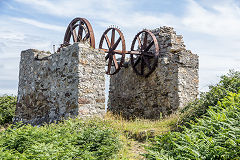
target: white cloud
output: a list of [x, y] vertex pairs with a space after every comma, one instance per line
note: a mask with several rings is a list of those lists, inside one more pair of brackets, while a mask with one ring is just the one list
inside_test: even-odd
[[[91, 23], [95, 32], [96, 40], [97, 45], [101, 35], [106, 27], [113, 24], [122, 28], [127, 44], [127, 49], [129, 49], [131, 41], [137, 32], [144, 28], [154, 28], [165, 25], [173, 26], [178, 34], [182, 34], [187, 47], [200, 56], [200, 90], [206, 90], [206, 85], [216, 83], [220, 75], [225, 73], [230, 69], [239, 69], [239, 61], [234, 57], [239, 57], [240, 45], [240, 7], [232, 0], [228, 1], [226, 0], [212, 1], [203, 1], [199, 2], [192, 0], [186, 0], [185, 9], [182, 15], [173, 15], [170, 9], [168, 13], [161, 13], [161, 7], [158, 13], [154, 13], [144, 12], [144, 9], [136, 11], [135, 5], [139, 1], [130, 1], [124, 0], [120, 1], [110, 0], [89, 0], [85, 1], [81, 0], [40, 0], [15, 0], [16, 2], [24, 4], [29, 8], [42, 15], [50, 15], [59, 18], [67, 18], [71, 19], [78, 16], [82, 17], [86, 17], [92, 21]], [[34, 48], [51, 50], [51, 44], [60, 44], [66, 28], [52, 24], [48, 24], [23, 17], [21, 18], [13, 18], [8, 21], [0, 21], [0, 43], [9, 44], [4, 47], [4, 53], [9, 52], [10, 55], [4, 54], [5, 58], [11, 55], [16, 56], [16, 51], [19, 56], [20, 49]], [[51, 36], [44, 36], [46, 30], [50, 30]], [[19, 22], [21, 30], [12, 26]], [[27, 30], [31, 27], [38, 27], [36, 29]], [[9, 64], [1, 62], [5, 65]]]
[[208, 10], [204, 8], [199, 4], [196, 2], [192, 0], [187, 0], [189, 1], [189, 5], [187, 5], [187, 10], [185, 14], [185, 16], [182, 20], [182, 25], [188, 29], [190, 29], [194, 31], [216, 36], [219, 37], [225, 36], [228, 37], [233, 37], [240, 36], [239, 28], [240, 26], [240, 7], [230, 1], [222, 3], [217, 3], [212, 6], [208, 6], [212, 8], [210, 9], [212, 10]]
[[[83, 17], [87, 15], [87, 17], [91, 17], [93, 19], [99, 24], [103, 26], [114, 24], [118, 25], [121, 27], [131, 28], [142, 27], [142, 28], [149, 27], [164, 25], [170, 25], [176, 27], [180, 29], [184, 29], [190, 30], [196, 32], [204, 33], [216, 36], [233, 36], [240, 35], [239, 29], [240, 23], [240, 9], [238, 5], [232, 1], [218, 1], [218, 3], [210, 3], [205, 5], [208, 5], [208, 10], [194, 0], [186, 0], [186, 7], [183, 16], [177, 16], [170, 13], [160, 13], [153, 15], [149, 13], [139, 11], [135, 11], [134, 7], [137, 1], [130, 1], [124, 0], [120, 1], [110, 0], [90, 0], [86, 1], [82, 0], [71, 0], [67, 1], [63, 0], [40, 0], [14, 0], [17, 2], [25, 4], [33, 8], [42, 13], [48, 14], [61, 17], [76, 17], [78, 16]], [[50, 25], [35, 21], [24, 18], [23, 17], [20, 21], [35, 25], [40, 27], [42, 26], [46, 26], [46, 28], [54, 28], [55, 26]]]
[[[42, 50], [48, 50], [52, 51], [52, 44], [56, 43], [59, 38], [55, 35], [62, 35], [59, 33], [60, 27], [56, 27], [52, 25], [47, 25], [43, 23], [32, 21], [24, 21], [30, 19], [20, 19], [20, 21], [10, 17], [6, 17], [0, 16], [1, 21], [0, 22], [0, 27], [1, 25], [0, 32], [0, 94], [12, 94], [16, 95], [17, 91], [18, 75], [19, 69], [20, 55], [21, 51], [30, 48], [36, 48]], [[34, 22], [34, 25], [26, 23]]]
[[0, 31], [0, 35], [1, 39], [10, 40], [10, 39], [13, 40], [23, 40], [25, 37], [23, 33], [19, 32], [6, 31], [2, 31], [1, 33]]
[[1, 89], [0, 87], [0, 96], [5, 95], [5, 94], [8, 95], [12, 95], [16, 96], [17, 94], [17, 89]]
[[31, 25], [35, 26], [40, 28], [47, 29], [51, 30], [64, 32], [65, 28], [66, 27], [63, 27], [55, 25], [44, 23], [31, 19], [25, 18], [11, 18], [16, 21], [17, 21]]
[[73, 0], [69, 1], [63, 0], [50, 0], [52, 1], [46, 0], [40, 0], [42, 1], [36, 0], [14, 0], [17, 2], [25, 4], [37, 10], [42, 13], [62, 17], [74, 17], [79, 16], [81, 17], [87, 15], [93, 17], [100, 17], [110, 15], [110, 16], [114, 14], [114, 12], [117, 14], [121, 13], [124, 10], [131, 6], [132, 2], [125, 0], [118, 1], [110, 0], [80, 0]]

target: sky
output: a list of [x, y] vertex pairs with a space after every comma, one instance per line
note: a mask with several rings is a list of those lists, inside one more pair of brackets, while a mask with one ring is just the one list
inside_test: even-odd
[[212, 85], [218, 82], [221, 75], [225, 74], [231, 69], [240, 70], [240, 0], [120, 0], [23, 0], [0, 0], [0, 95], [5, 94], [10, 94], [17, 95], [18, 80], [20, 56], [21, 51], [31, 48], [53, 52], [52, 46], [62, 44], [64, 34], [68, 24], [76, 17], [82, 17], [89, 20], [93, 28], [97, 47], [102, 34], [109, 25], [116, 25], [121, 29], [125, 37], [127, 50], [129, 50], [131, 42], [136, 34], [144, 28], [153, 29], [163, 26], [170, 26], [174, 28], [178, 35], [182, 35], [187, 49], [198, 55], [200, 60], [199, 73], [200, 80], [199, 87], [199, 91], [207, 91], [209, 85]]

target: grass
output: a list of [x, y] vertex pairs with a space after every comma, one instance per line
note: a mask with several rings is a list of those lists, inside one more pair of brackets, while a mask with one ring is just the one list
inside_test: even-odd
[[[162, 119], [156, 120], [139, 119], [131, 120], [126, 120], [124, 119], [120, 116], [113, 115], [109, 113], [108, 112], [104, 118], [105, 119], [90, 119], [87, 121], [92, 121], [95, 123], [93, 124], [103, 125], [116, 131], [119, 136], [119, 138], [121, 142], [121, 148], [117, 154], [114, 159], [117, 160], [138, 160], [143, 159], [145, 158], [141, 155], [145, 153], [145, 147], [148, 145], [149, 131], [153, 131], [154, 135], [150, 135], [152, 136], [150, 138], [156, 135], [163, 134], [171, 130], [176, 127], [176, 124], [179, 118], [180, 117], [176, 114]], [[8, 126], [0, 126], [0, 132], [6, 130]], [[72, 122], [76, 123], [80, 123], [77, 119]], [[85, 123], [89, 123], [91, 122], [87, 122]]]
[[[104, 119], [89, 119], [88, 122], [81, 122], [81, 120], [77, 120], [70, 121], [76, 129], [63, 124], [51, 124], [50, 130], [47, 128], [39, 127], [51, 133], [50, 134], [33, 129], [29, 126], [32, 133], [38, 132], [35, 137], [29, 134], [27, 129], [20, 130], [20, 134], [15, 133], [15, 137], [24, 136], [30, 139], [38, 138], [41, 133], [43, 139], [49, 139], [51, 134], [54, 132], [50, 131], [55, 128], [54, 134], [61, 135], [67, 141], [66, 134], [75, 142], [74, 138], [79, 137], [85, 145], [88, 140], [90, 147], [93, 143], [89, 139], [91, 134], [98, 141], [100, 135], [109, 135], [105, 138], [112, 140], [119, 139], [121, 144], [119, 148], [117, 142], [115, 147], [117, 148], [118, 152], [113, 152], [108, 156], [116, 160], [137, 160], [144, 159], [143, 154], [150, 159], [161, 159], [179, 156], [179, 159], [183, 159], [183, 156], [194, 159], [196, 158], [204, 159], [204, 156], [215, 157], [228, 159], [233, 158], [236, 154], [240, 155], [239, 141], [239, 119], [235, 120], [231, 117], [233, 116], [239, 117], [234, 107], [236, 103], [234, 101], [233, 105], [229, 105], [231, 98], [225, 100], [223, 104], [219, 103], [232, 91], [233, 96], [238, 93], [236, 100], [239, 103], [235, 106], [239, 108], [240, 86], [240, 73], [231, 71], [228, 75], [221, 77], [220, 83], [214, 86], [210, 86], [210, 91], [201, 95], [201, 98], [186, 106], [180, 113], [156, 120], [139, 119], [131, 120], [126, 120], [121, 117], [107, 113]], [[52, 149], [52, 153], [56, 153], [55, 149], [59, 147], [53, 139], [49, 140], [50, 144], [39, 146], [41, 139], [36, 140], [38, 141], [31, 141], [35, 146], [37, 148], [28, 151], [35, 152], [40, 150], [43, 151], [43, 157], [46, 156], [46, 152]], [[5, 108], [11, 109], [15, 104], [3, 98], [0, 106], [5, 112]], [[0, 135], [3, 135], [8, 132], [7, 126], [0, 126]], [[7, 145], [10, 143], [17, 143], [13, 140], [5, 143], [5, 139], [0, 137], [0, 141]], [[51, 137], [61, 144], [66, 142], [54, 136]], [[110, 151], [107, 144], [102, 150], [106, 151], [101, 155], [105, 156], [106, 152]], [[89, 155], [95, 155], [90, 152], [84, 152], [83, 155], [89, 159]], [[181, 130], [178, 130], [178, 125], [186, 125], [190, 128], [185, 127]], [[220, 129], [224, 132], [219, 132], [219, 128], [214, 130], [214, 126], [220, 126]], [[212, 131], [213, 129], [216, 133], [208, 135], [207, 131]], [[55, 144], [56, 148], [48, 148]], [[212, 144], [209, 148], [205, 143]], [[11, 120], [11, 118], [5, 118], [4, 121], [7, 120]], [[225, 117], [230, 117], [226, 120], [222, 119]], [[14, 133], [18, 131], [9, 129]], [[233, 124], [238, 126], [231, 127], [232, 123]], [[201, 146], [200, 149], [196, 149], [196, 147]], [[212, 151], [206, 154], [205, 151]], [[108, 133], [108, 129], [113, 130]], [[169, 132], [174, 130], [179, 132]], [[14, 134], [9, 134], [10, 138]], [[148, 143], [150, 139], [153, 143]], [[225, 143], [220, 143], [223, 139]], [[98, 131], [94, 129], [97, 126]], [[63, 149], [61, 145], [59, 150]], [[146, 152], [145, 148], [149, 148]], [[70, 153], [66, 150], [66, 154]], [[7, 155], [13, 153], [5, 153]], [[238, 136], [237, 138], [231, 138], [234, 137]], [[181, 142], [183, 144], [177, 144]]]
[[[116, 160], [138, 160], [143, 159], [145, 158], [141, 155], [146, 152], [145, 147], [149, 145], [148, 142], [148, 138], [152, 138], [156, 135], [161, 135], [166, 133], [176, 128], [177, 126], [178, 119], [180, 118], [180, 115], [175, 114], [165, 118], [157, 120], [140, 119], [130, 120], [126, 120], [120, 116], [112, 115], [111, 113], [107, 113], [103, 121], [108, 124], [115, 130], [120, 134], [120, 138], [122, 142], [122, 147], [119, 152], [117, 156]], [[149, 134], [152, 133], [154, 134]]]
[[0, 125], [4, 125], [8, 123], [11, 123], [12, 121], [13, 116], [14, 118], [16, 105], [17, 100], [16, 96], [2, 95], [4, 96], [0, 96]]
[[228, 74], [220, 77], [220, 81], [215, 85], [209, 86], [209, 91], [201, 94], [200, 99], [188, 104], [181, 112], [180, 110], [181, 116], [178, 123], [183, 126], [176, 132], [172, 132], [162, 135], [155, 136], [151, 144], [147, 149], [147, 154], [145, 154], [146, 158], [151, 160], [162, 159], [197, 159], [195, 160], [204, 159], [240, 159], [240, 121], [240, 71], [230, 71]]
[[[108, 112], [104, 118], [105, 119], [101, 119], [95, 118], [87, 120], [86, 124], [90, 124], [88, 123], [94, 124], [98, 126], [106, 126], [103, 128], [109, 128], [115, 130], [119, 138], [121, 145], [122, 146], [117, 154], [111, 159], [120, 160], [137, 160], [144, 159], [143, 155], [142, 154], [146, 153], [145, 148], [148, 144], [148, 137], [149, 136], [145, 135], [143, 141], [139, 141], [139, 137], [135, 136], [137, 135], [141, 135], [141, 133], [148, 133], [145, 131], [154, 131], [154, 136], [157, 135], [162, 134], [174, 128], [175, 128], [176, 125], [175, 125], [178, 120], [179, 116], [175, 115], [170, 116], [163, 119], [155, 120], [140, 119], [132, 120], [126, 120], [119, 116], [113, 115], [109, 113]], [[74, 125], [80, 123], [78, 124], [82, 124], [81, 120], [76, 119], [76, 120], [71, 121]], [[0, 126], [0, 131], [3, 131], [7, 129], [7, 126], [2, 126], [1, 128]], [[57, 124], [56, 126], [57, 128], [61, 128], [60, 126], [58, 127], [58, 125], [62, 125], [64, 124]], [[71, 131], [72, 129], [68, 127]], [[53, 125], [52, 123], [51, 126]]]
[[0, 127], [0, 132], [5, 130], [5, 127], [1, 126]]
[[0, 133], [0, 159], [6, 160], [9, 159], [87, 159], [91, 160], [102, 159], [114, 159], [118, 153], [118, 152], [121, 147], [121, 143], [119, 138], [119, 134], [111, 128], [103, 121], [99, 119], [90, 119], [84, 121], [80, 119], [69, 119], [57, 124], [47, 124], [39, 127], [35, 126], [19, 124], [15, 126], [10, 126], [4, 131]]
[[155, 120], [144, 119], [126, 120], [124, 119], [120, 116], [112, 115], [111, 113], [107, 113], [105, 117], [104, 116], [104, 120], [111, 124], [112, 127], [117, 130], [123, 132], [121, 133], [126, 133], [126, 131], [128, 131], [134, 133], [141, 133], [141, 132], [153, 130], [155, 134], [161, 134], [169, 131], [176, 128], [177, 126], [178, 119], [180, 118], [180, 115], [176, 114], [170, 116], [163, 119]]
[[5, 125], [0, 125], [0, 132], [6, 130], [10, 124], [3, 124]]
[[229, 92], [227, 96], [221, 100], [217, 102], [216, 106], [209, 106], [205, 115], [198, 119], [194, 122], [189, 123], [189, 127], [183, 127], [183, 132], [170, 132], [167, 134], [160, 136], [156, 136], [154, 140], [151, 145], [147, 148], [148, 152], [146, 155], [146, 158], [152, 160], [163, 159], [170, 160], [168, 159], [184, 160], [189, 159], [196, 160], [200, 160], [220, 159], [218, 160], [240, 159], [240, 105], [240, 90], [239, 93], [235, 93]]
[[121, 148], [118, 154], [116, 159], [114, 160], [138, 160], [143, 159], [145, 158], [141, 155], [145, 153], [146, 153], [145, 149], [144, 147], [148, 144], [144, 143], [141, 143], [132, 139], [128, 139], [126, 136], [122, 135], [120, 138], [123, 144], [122, 149]]

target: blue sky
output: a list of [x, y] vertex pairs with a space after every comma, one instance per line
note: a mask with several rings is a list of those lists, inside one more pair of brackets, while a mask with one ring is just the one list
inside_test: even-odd
[[20, 51], [31, 48], [52, 51], [52, 44], [58, 45], [62, 42], [66, 27], [71, 20], [76, 17], [83, 17], [88, 19], [92, 25], [95, 34], [96, 42], [96, 46], [98, 46], [100, 37], [106, 28], [111, 25], [116, 25], [120, 27], [125, 37], [128, 50], [135, 34], [144, 28], [153, 29], [162, 26], [170, 26], [175, 28], [177, 34], [183, 35], [183, 39], [186, 45], [186, 48], [199, 55], [200, 59], [200, 68], [199, 72], [200, 76], [200, 91], [207, 91], [207, 86], [217, 82], [220, 75], [227, 73], [229, 69], [239, 70], [240, 66], [240, 1], [230, 0], [160, 0], [84, 0], [0, 0], [0, 94], [17, 94], [18, 76], [20, 56]]

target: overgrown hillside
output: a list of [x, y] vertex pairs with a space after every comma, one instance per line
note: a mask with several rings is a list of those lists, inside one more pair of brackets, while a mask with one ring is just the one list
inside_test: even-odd
[[12, 121], [12, 119], [15, 113], [16, 103], [16, 98], [15, 96], [11, 96], [5, 95], [0, 97], [0, 126], [5, 124], [13, 122]]
[[172, 132], [165, 135], [156, 137], [152, 142], [152, 146], [148, 148], [149, 153], [145, 155], [149, 159], [194, 159], [198, 160], [211, 159], [240, 159], [240, 91], [238, 94], [234, 93], [230, 93], [224, 98], [215, 105], [210, 107], [206, 111], [208, 112], [201, 119], [197, 119], [195, 124], [194, 122], [190, 123], [188, 128], [183, 126], [183, 132]]
[[113, 159], [117, 152], [119, 151], [121, 144], [119, 140], [119, 135], [117, 132], [110, 128], [110, 126], [102, 121], [92, 119], [88, 121], [74, 120], [68, 120], [58, 124], [54, 124], [46, 125], [39, 127], [35, 127], [28, 125], [21, 126], [21, 124], [13, 127], [14, 128], [10, 127], [3, 132], [0, 132], [0, 159], [48, 159], [46, 160], [55, 159], [92, 159], [90, 160], [99, 159]]
[[[199, 160], [206, 159], [240, 159], [240, 76], [240, 72], [231, 71], [228, 75], [222, 76], [220, 82], [214, 86], [210, 86], [210, 92], [202, 93], [199, 99], [189, 104], [182, 111], [177, 114], [154, 121], [142, 119], [138, 119], [130, 121], [125, 120], [120, 117], [107, 114], [104, 119], [99, 119], [95, 118], [87, 120], [74, 119], [66, 120], [60, 123], [56, 124], [45, 125], [40, 127], [35, 127], [28, 125], [17, 125], [8, 127], [5, 131], [0, 131], [0, 159], [87, 159], [91, 160], [118, 159], [149, 159], [153, 160], [180, 159], [194, 159]], [[13, 115], [16, 102], [16, 97], [6, 96], [0, 97], [0, 116], [1, 124], [9, 123]]]
[[200, 99], [196, 100], [193, 102], [187, 105], [182, 111], [182, 122], [180, 123], [187, 125], [188, 122], [193, 121], [197, 118], [199, 118], [207, 113], [207, 108], [208, 110], [209, 106], [213, 106], [217, 105], [218, 101], [221, 101], [224, 97], [228, 95], [229, 92], [236, 93], [240, 90], [240, 72], [231, 70], [227, 75], [224, 75], [220, 77], [220, 82], [215, 85], [209, 86], [209, 91], [200, 94]]
[[180, 128], [182, 128], [181, 132], [170, 132], [167, 134], [155, 137], [152, 141], [151, 145], [147, 148], [148, 152], [145, 156], [148, 159], [156, 160], [161, 159], [194, 159], [198, 160], [211, 159], [240, 159], [240, 88], [240, 72], [230, 71], [229, 75], [222, 76], [220, 82], [214, 86], [210, 86], [210, 91], [202, 94], [200, 99], [190, 104], [183, 110], [182, 116], [182, 124], [186, 124]]

